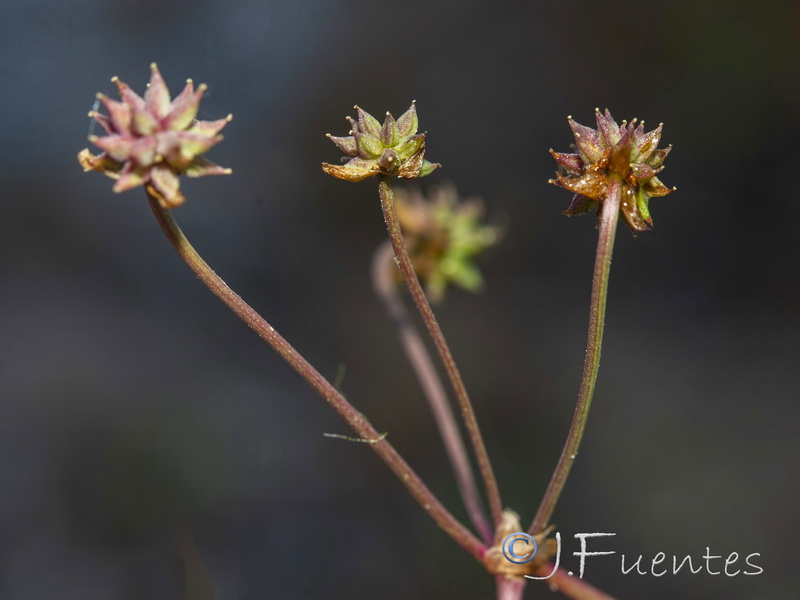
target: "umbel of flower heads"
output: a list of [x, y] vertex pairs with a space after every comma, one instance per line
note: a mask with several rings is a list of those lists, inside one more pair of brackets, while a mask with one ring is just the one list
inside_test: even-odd
[[576, 193], [565, 215], [583, 214], [596, 207], [606, 199], [610, 178], [615, 177], [621, 180], [622, 195], [620, 205], [620, 211], [626, 223], [634, 233], [651, 230], [653, 223], [649, 210], [649, 198], [665, 196], [676, 189], [667, 187], [655, 176], [663, 170], [663, 163], [672, 146], [661, 149], [656, 148], [660, 141], [663, 124], [648, 133], [644, 132], [644, 120], [637, 125], [635, 117], [629, 125], [625, 120], [619, 126], [606, 108], [603, 114], [596, 108], [597, 130], [576, 123], [570, 116], [568, 120], [575, 137], [576, 154], [559, 153], [549, 150], [561, 168], [556, 179], [549, 182]]
[[97, 95], [109, 114], [103, 115], [95, 111], [89, 113], [103, 129], [105, 136], [89, 136], [89, 141], [104, 151], [95, 156], [86, 148], [77, 157], [85, 171], [95, 170], [117, 180], [112, 190], [120, 192], [144, 185], [165, 209], [181, 205], [186, 200], [179, 188], [179, 175], [184, 174], [189, 177], [230, 174], [231, 170], [216, 165], [200, 155], [222, 140], [221, 129], [232, 119], [231, 115], [216, 121], [196, 121], [200, 101], [206, 88], [204, 84], [195, 89], [190, 79], [181, 93], [173, 101], [157, 66], [152, 63], [150, 83], [143, 99], [115, 76], [112, 80], [118, 88], [121, 102], [115, 101], [102, 94]]
[[377, 175], [394, 175], [408, 179], [426, 176], [441, 165], [424, 160], [426, 133], [417, 134], [418, 122], [415, 101], [411, 106], [397, 121], [388, 111], [383, 124], [356, 105], [358, 120], [347, 117], [352, 127], [348, 137], [337, 137], [326, 134], [346, 155], [345, 164], [339, 165], [323, 163], [322, 168], [329, 175], [352, 182], [356, 182]]
[[425, 197], [417, 190], [395, 189], [395, 206], [415, 271], [425, 284], [427, 292], [432, 302], [440, 301], [450, 283], [474, 292], [480, 290], [484, 279], [474, 261], [479, 254], [497, 241], [498, 231], [496, 227], [481, 223], [484, 212], [484, 204], [478, 197], [460, 202], [455, 186], [450, 182], [433, 188]]

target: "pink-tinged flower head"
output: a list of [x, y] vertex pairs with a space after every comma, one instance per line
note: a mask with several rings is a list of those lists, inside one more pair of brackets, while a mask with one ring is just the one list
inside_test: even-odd
[[657, 149], [664, 124], [645, 134], [643, 120], [637, 126], [635, 117], [629, 125], [625, 120], [619, 126], [606, 108], [604, 113], [596, 109], [597, 130], [576, 123], [571, 116], [567, 118], [574, 134], [577, 153], [571, 154], [550, 151], [560, 168], [556, 179], [549, 182], [575, 193], [572, 203], [564, 213], [568, 215], [583, 214], [598, 206], [606, 197], [610, 178], [615, 177], [622, 181], [621, 214], [633, 233], [651, 230], [653, 222], [649, 210], [649, 198], [664, 196], [676, 189], [667, 187], [655, 176], [663, 170], [663, 162], [673, 146]]
[[77, 157], [85, 171], [95, 170], [117, 180], [113, 190], [120, 192], [144, 185], [159, 201], [163, 208], [172, 208], [186, 201], [179, 188], [179, 175], [184, 174], [189, 177], [228, 174], [232, 171], [219, 166], [200, 156], [223, 139], [219, 132], [231, 120], [232, 116], [214, 121], [196, 121], [200, 101], [206, 88], [204, 84], [195, 89], [192, 81], [188, 80], [182, 92], [173, 99], [155, 63], [152, 63], [150, 82], [143, 98], [138, 95], [116, 77], [111, 80], [116, 84], [121, 101], [115, 101], [102, 94], [97, 94], [108, 114], [104, 115], [95, 111], [89, 112], [106, 134], [89, 136], [89, 141], [102, 150], [102, 154], [94, 155], [86, 148]]
[[348, 137], [337, 137], [326, 134], [347, 156], [343, 157], [345, 164], [339, 165], [323, 163], [322, 168], [329, 175], [352, 182], [356, 182], [377, 175], [394, 175], [407, 179], [426, 176], [441, 165], [424, 160], [426, 133], [418, 133], [418, 120], [415, 101], [411, 103], [411, 107], [396, 120], [388, 111], [383, 124], [358, 106], [354, 107], [357, 112], [358, 119], [347, 117], [351, 127]]

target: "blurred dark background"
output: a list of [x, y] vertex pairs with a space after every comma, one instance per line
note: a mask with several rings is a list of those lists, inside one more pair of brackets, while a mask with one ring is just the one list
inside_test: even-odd
[[[367, 277], [371, 255], [384, 236], [374, 180], [355, 185], [325, 177], [318, 165], [341, 155], [323, 134], [345, 134], [354, 102], [378, 116], [388, 109], [398, 116], [416, 98], [431, 157], [445, 166], [422, 185], [453, 180], [463, 194], [484, 197], [493, 220], [507, 225], [505, 240], [481, 261], [488, 288], [478, 296], [454, 290], [438, 312], [473, 397], [507, 504], [529, 522], [554, 466], [572, 414], [582, 365], [595, 234], [593, 217], [563, 218], [570, 195], [546, 183], [555, 166], [546, 149], [568, 150], [571, 138], [566, 115], [591, 126], [594, 106], [609, 107], [616, 117], [665, 123], [664, 143], [676, 146], [661, 178], [679, 192], [651, 203], [656, 232], [634, 238], [620, 228], [612, 273], [607, 333], [596, 400], [581, 454], [554, 519], [565, 540], [563, 563], [577, 568], [575, 532], [616, 532], [613, 541], [597, 543], [618, 556], [589, 559], [586, 579], [619, 598], [787, 600], [798, 596], [798, 524], [800, 270], [798, 164], [800, 160], [800, 6], [796, 1], [707, 2], [359, 1], [5, 1], [0, 25], [3, 157], [0, 173], [0, 599], [179, 598], [185, 596], [183, 562], [195, 537], [198, 555], [188, 570], [209, 575], [220, 599], [492, 598], [494, 582], [429, 520], [367, 446], [323, 437], [323, 432], [350, 434], [345, 425], [285, 364], [199, 284], [162, 238], [140, 190], [114, 195], [108, 178], [82, 173], [74, 157], [85, 142], [96, 91], [113, 95], [112, 74], [143, 92], [150, 61], [157, 61], [174, 94], [188, 77], [210, 84], [200, 118], [235, 117], [209, 158], [235, 170], [231, 177], [183, 181], [189, 201], [173, 214], [210, 264], [330, 378], [345, 364], [344, 392], [389, 438], [459, 518], [466, 519], [428, 409]], [[762, 576], [620, 574], [619, 555], [703, 555], [707, 546], [716, 555], [761, 553]], [[543, 585], [531, 585], [525, 598], [556, 597]]]

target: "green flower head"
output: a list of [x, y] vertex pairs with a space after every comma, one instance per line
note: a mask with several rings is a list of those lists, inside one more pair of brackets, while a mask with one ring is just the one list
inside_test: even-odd
[[480, 199], [475, 198], [465, 201], [459, 201], [455, 186], [451, 184], [444, 184], [431, 190], [426, 198], [418, 190], [408, 191], [401, 189], [395, 190], [395, 205], [414, 268], [433, 302], [441, 301], [448, 285], [454, 284], [470, 291], [477, 291], [483, 286], [483, 276], [474, 261], [478, 255], [498, 240], [498, 232], [496, 227], [483, 224], [484, 205]]
[[351, 129], [349, 137], [337, 137], [326, 134], [346, 155], [344, 164], [338, 165], [323, 163], [322, 168], [329, 175], [352, 182], [356, 182], [377, 175], [394, 175], [408, 179], [426, 176], [441, 165], [424, 160], [426, 133], [417, 134], [418, 122], [415, 101], [411, 106], [397, 121], [388, 111], [382, 124], [370, 114], [356, 106], [357, 120], [347, 116]]

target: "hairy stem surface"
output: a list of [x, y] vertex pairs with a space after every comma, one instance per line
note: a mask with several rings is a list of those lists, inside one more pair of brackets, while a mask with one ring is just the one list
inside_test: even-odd
[[442, 530], [480, 562], [486, 549], [476, 537], [450, 514], [399, 454], [372, 426], [361, 413], [352, 406], [344, 396], [301, 355], [262, 317], [233, 291], [224, 282], [197, 253], [167, 210], [160, 207], [156, 198], [148, 192], [150, 206], [162, 230], [176, 251], [202, 282], [258, 335], [265, 341], [318, 393], [322, 396], [362, 439], [370, 441], [369, 445], [395, 474], [411, 494]]
[[529, 530], [532, 535], [540, 533], [547, 527], [577, 454], [585, 428], [595, 388], [600, 360], [608, 286], [613, 248], [621, 201], [621, 180], [612, 176], [607, 197], [602, 203], [590, 306], [590, 313], [585, 361], [578, 399], [573, 419], [564, 448], [545, 494]]
[[487, 520], [460, 430], [439, 376], [435, 368], [430, 355], [408, 314], [394, 279], [395, 266], [393, 249], [389, 241], [384, 241], [375, 252], [372, 265], [372, 282], [376, 293], [383, 302], [396, 328], [404, 350], [419, 380], [432, 411], [454, 473], [460, 493], [469, 517], [485, 544], [491, 544], [493, 540], [492, 528]]
[[433, 341], [454, 391], [485, 487], [495, 528], [499, 526], [502, 520], [502, 505], [496, 480], [472, 405], [448, 344], [428, 302], [411, 262], [395, 209], [390, 176], [380, 175], [379, 191], [384, 218], [397, 261], [413, 299]]

